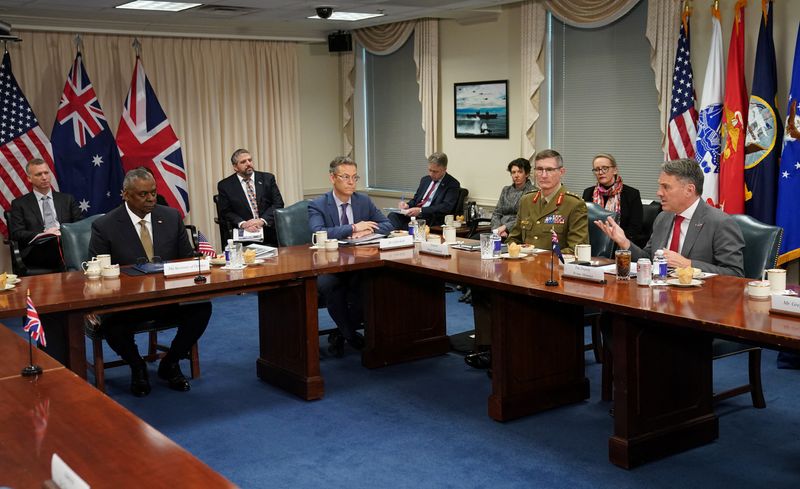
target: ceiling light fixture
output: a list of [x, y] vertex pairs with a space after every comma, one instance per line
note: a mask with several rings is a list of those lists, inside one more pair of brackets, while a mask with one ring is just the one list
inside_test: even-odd
[[368, 19], [378, 17], [386, 15], [382, 13], [368, 13], [346, 12], [342, 12], [334, 11], [330, 17], [326, 19], [323, 19], [317, 15], [309, 16], [309, 19], [327, 20], [350, 21], [356, 21]]
[[122, 9], [157, 11], [177, 12], [203, 5], [200, 3], [167, 2], [161, 1], [151, 1], [139, 0], [116, 6], [115, 8]]

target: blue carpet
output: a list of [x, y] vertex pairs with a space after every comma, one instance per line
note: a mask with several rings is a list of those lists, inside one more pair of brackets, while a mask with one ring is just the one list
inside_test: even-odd
[[[373, 370], [361, 367], [358, 353], [349, 349], [341, 360], [320, 353], [326, 396], [320, 401], [304, 402], [256, 379], [255, 362], [257, 354], [256, 297], [248, 295], [214, 299], [214, 315], [200, 346], [202, 377], [193, 381], [190, 393], [176, 393], [155, 379], [151, 396], [139, 400], [128, 393], [129, 369], [123, 368], [106, 371], [109, 395], [234, 482], [246, 488], [374, 488], [477, 488], [481, 487], [560, 488], [714, 488], [800, 488], [800, 391], [797, 387], [800, 371], [776, 370], [774, 352], [764, 351], [763, 371], [767, 410], [755, 410], [746, 395], [719, 404], [720, 438], [714, 443], [628, 471], [609, 464], [607, 445], [613, 421], [608, 412], [611, 404], [599, 401], [600, 367], [587, 351], [587, 373], [592, 387], [590, 400], [507, 423], [497, 423], [486, 416], [490, 384], [484, 372], [469, 369], [459, 355], [454, 354]], [[715, 385], [735, 383], [746, 378], [746, 355], [715, 362]], [[456, 301], [459, 293], [447, 293], [448, 330], [451, 334], [472, 328], [471, 308]], [[320, 311], [321, 328], [331, 326], [330, 317]]]

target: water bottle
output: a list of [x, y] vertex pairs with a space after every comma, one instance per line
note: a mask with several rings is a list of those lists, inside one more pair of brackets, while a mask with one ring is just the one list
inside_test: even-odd
[[501, 245], [501, 237], [500, 237], [497, 229], [493, 229], [492, 232], [491, 238], [493, 245], [493, 257], [500, 257]]
[[414, 237], [414, 233], [416, 225], [416, 217], [411, 217], [409, 224], [408, 229], [409, 236]]
[[664, 254], [663, 249], [658, 249], [655, 253], [653, 260], [653, 273], [656, 279], [660, 282], [665, 281], [667, 276], [667, 260]]

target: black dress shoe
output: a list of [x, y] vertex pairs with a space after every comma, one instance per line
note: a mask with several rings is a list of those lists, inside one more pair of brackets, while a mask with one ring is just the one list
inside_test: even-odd
[[146, 397], [151, 391], [146, 364], [143, 361], [141, 365], [131, 365], [131, 384], [130, 389], [132, 394], [137, 397]]
[[190, 384], [181, 371], [178, 362], [167, 362], [163, 360], [159, 363], [158, 373], [158, 377], [167, 381], [171, 389], [184, 392], [190, 390]]
[[328, 348], [328, 352], [335, 356], [335, 357], [340, 358], [344, 356], [344, 347], [345, 339], [343, 335], [337, 330], [329, 334], [328, 339], [329, 344]]
[[351, 339], [347, 339], [347, 343], [351, 345], [355, 349], [359, 351], [364, 349], [365, 343], [364, 336], [360, 333], [356, 332]]
[[466, 364], [473, 368], [480, 369], [489, 369], [491, 366], [491, 351], [482, 351], [480, 352], [473, 353], [463, 357]]

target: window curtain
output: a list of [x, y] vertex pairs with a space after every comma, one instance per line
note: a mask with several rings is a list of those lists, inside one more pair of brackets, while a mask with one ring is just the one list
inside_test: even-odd
[[[352, 34], [355, 40], [371, 53], [381, 55], [391, 54], [404, 45], [411, 34], [415, 33], [414, 58], [417, 70], [416, 75], [419, 86], [419, 99], [422, 105], [422, 117], [421, 124], [425, 134], [425, 150], [427, 155], [438, 149], [439, 59], [438, 19], [421, 19], [416, 21], [401, 22], [354, 30]], [[355, 67], [353, 52], [343, 54], [340, 60], [341, 95], [343, 102], [343, 147], [345, 154], [352, 155], [354, 136], [352, 121]]]
[[[218, 181], [232, 173], [229, 157], [236, 148], [248, 148], [253, 154], [257, 169], [274, 173], [287, 205], [302, 198], [302, 191], [298, 62], [295, 43], [139, 36], [142, 45], [141, 56], [149, 81], [181, 142], [190, 198], [190, 212], [186, 220], [196, 225], [220, 249], [214, 219], [216, 212], [212, 199]], [[50, 134], [66, 77], [76, 52], [73, 34], [21, 30], [16, 32], [25, 42], [7, 46], [11, 54], [13, 71], [46, 134]], [[124, 100], [129, 90], [135, 58], [133, 36], [82, 34], [84, 63], [112, 132], [116, 134]]]
[[[538, 90], [544, 78], [538, 65], [534, 60], [539, 60], [544, 40], [544, 9], [548, 10], [556, 17], [563, 22], [576, 27], [591, 28], [600, 27], [614, 22], [629, 12], [640, 0], [531, 0], [522, 4], [522, 53], [523, 81], [526, 92], [525, 97], [531, 102], [525, 104], [525, 123], [523, 127], [523, 154], [531, 154], [535, 145], [535, 123], [538, 118]], [[672, 71], [677, 43], [681, 4], [681, 0], [648, 0], [648, 15], [646, 36], [651, 46], [651, 61], [658, 97], [657, 105], [659, 109], [662, 138], [662, 147], [665, 141], [665, 132], [668, 122]]]

